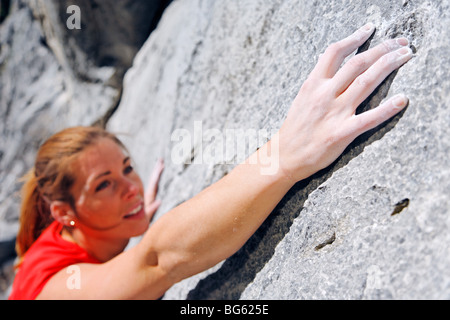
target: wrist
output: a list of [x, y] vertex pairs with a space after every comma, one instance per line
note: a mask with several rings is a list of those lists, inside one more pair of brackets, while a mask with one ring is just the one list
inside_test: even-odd
[[292, 187], [297, 181], [292, 173], [283, 166], [283, 162], [281, 158], [280, 149], [279, 133], [276, 133], [267, 143], [262, 146], [243, 163], [246, 165], [252, 166], [258, 175], [266, 179], [266, 181], [279, 182], [288, 186], [288, 188]]
[[308, 145], [300, 146], [292, 139], [286, 138], [286, 134], [284, 137], [280, 131], [272, 138], [270, 142], [273, 148], [277, 149], [278, 165], [278, 171], [277, 176], [281, 179], [289, 180], [293, 185], [296, 183], [309, 177], [321, 169], [320, 164], [316, 156], [320, 153], [318, 149]]

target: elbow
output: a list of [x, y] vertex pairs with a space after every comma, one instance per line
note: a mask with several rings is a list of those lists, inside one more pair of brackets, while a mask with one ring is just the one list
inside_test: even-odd
[[171, 254], [165, 253], [158, 256], [158, 261], [157, 265], [168, 282], [173, 285], [195, 274], [192, 267], [192, 261], [194, 260], [186, 255], [178, 254]]

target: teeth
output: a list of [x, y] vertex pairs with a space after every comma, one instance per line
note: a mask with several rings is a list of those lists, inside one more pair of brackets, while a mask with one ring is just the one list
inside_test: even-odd
[[142, 205], [140, 205], [128, 214], [126, 215], [127, 217], [130, 216], [137, 214], [142, 208]]

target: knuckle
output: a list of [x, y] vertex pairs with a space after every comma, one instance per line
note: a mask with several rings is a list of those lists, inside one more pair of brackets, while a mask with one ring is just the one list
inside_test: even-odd
[[300, 92], [308, 92], [314, 89], [315, 87], [315, 81], [313, 79], [309, 78], [303, 82], [303, 83], [301, 87]]
[[389, 52], [397, 48], [396, 43], [394, 39], [390, 39], [385, 41], [380, 45], [383, 47], [383, 51], [385, 52]]
[[316, 92], [320, 90], [323, 86], [323, 82], [319, 79], [314, 78], [312, 77], [308, 77], [303, 83], [301, 87], [300, 92], [306, 92], [304, 93], [311, 92]]
[[323, 142], [325, 146], [329, 147], [335, 145], [338, 140], [338, 135], [334, 132], [330, 132], [325, 138]]
[[353, 119], [355, 130], [362, 132], [367, 130], [367, 129], [370, 125], [370, 121], [367, 120], [367, 117], [356, 116], [355, 115]]
[[342, 144], [346, 139], [347, 141], [347, 135], [345, 132], [335, 128], [334, 130], [329, 133], [326, 137], [324, 141], [324, 145], [329, 148], [333, 148], [333, 147], [342, 145]]
[[399, 62], [397, 58], [397, 54], [395, 52], [391, 52], [391, 53], [385, 55], [381, 57], [378, 61], [378, 66], [380, 69], [381, 70], [385, 71], [389, 71], [393, 70], [399, 66]]
[[385, 69], [389, 67], [392, 63], [394, 60], [392, 56], [392, 54], [387, 54], [383, 56], [377, 61], [380, 63], [378, 63], [381, 69]]
[[364, 74], [360, 76], [355, 80], [358, 86], [364, 87], [368, 86], [371, 82], [371, 80], [367, 74]]
[[348, 62], [350, 65], [352, 67], [358, 70], [362, 70], [366, 69], [367, 65], [367, 63], [363, 56], [356, 56], [348, 61]]
[[343, 50], [343, 46], [342, 42], [336, 42], [334, 43], [333, 43], [327, 48], [325, 53], [332, 56], [339, 56]]

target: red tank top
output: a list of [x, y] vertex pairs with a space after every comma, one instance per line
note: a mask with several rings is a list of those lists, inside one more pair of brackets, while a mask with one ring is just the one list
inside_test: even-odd
[[9, 297], [10, 300], [34, 300], [39, 294], [51, 277], [64, 268], [74, 264], [83, 263], [101, 263], [89, 255], [86, 251], [76, 244], [65, 240], [61, 236], [63, 225], [54, 220], [44, 231], [28, 250], [26, 253], [13, 282], [12, 291]]

